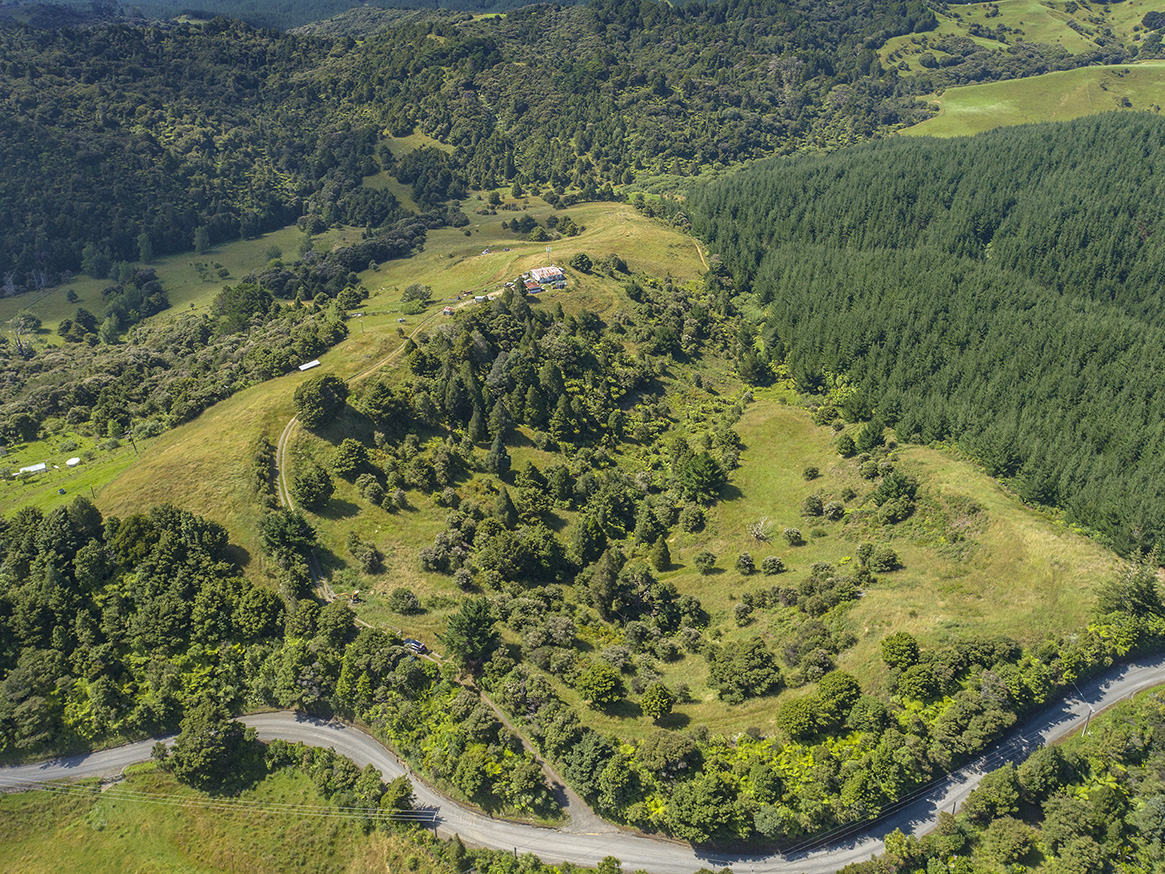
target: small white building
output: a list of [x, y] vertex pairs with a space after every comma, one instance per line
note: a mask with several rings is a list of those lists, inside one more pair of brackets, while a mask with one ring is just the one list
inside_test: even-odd
[[553, 283], [565, 280], [565, 275], [559, 267], [553, 266], [539, 268], [535, 268], [530, 271], [530, 277], [536, 282], [543, 286]]
[[77, 466], [81, 463], [81, 457], [71, 457], [66, 462], [66, 468], [73, 468]]
[[299, 371], [306, 371], [314, 368], [320, 366], [320, 361], [316, 359], [300, 365], [298, 368]]
[[20, 468], [18, 472], [13, 476], [18, 477], [24, 475], [32, 475], [47, 471], [48, 466], [46, 461], [41, 463]]

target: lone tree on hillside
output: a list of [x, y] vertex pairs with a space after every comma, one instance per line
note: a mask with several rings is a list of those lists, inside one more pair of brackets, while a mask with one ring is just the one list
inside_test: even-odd
[[648, 686], [641, 699], [641, 707], [645, 715], [649, 716], [653, 721], [657, 721], [671, 712], [675, 701], [675, 696], [667, 686], [659, 682], [655, 682]]
[[294, 394], [294, 403], [297, 415], [302, 423], [308, 428], [315, 429], [332, 419], [344, 408], [348, 395], [348, 385], [341, 379], [333, 375], [321, 375], [308, 380], [298, 387]]
[[334, 492], [334, 485], [330, 476], [320, 465], [313, 465], [301, 474], [293, 478], [290, 489], [294, 499], [307, 509], [314, 510], [318, 509], [324, 505]]
[[680, 489], [686, 499], [709, 505], [717, 496], [725, 480], [724, 472], [719, 463], [706, 451], [692, 456], [680, 472], [679, 481]]
[[413, 302], [428, 303], [432, 297], [432, 289], [428, 286], [418, 283], [410, 285], [402, 292], [401, 299], [402, 302]]
[[440, 638], [452, 656], [466, 669], [474, 672], [490, 657], [498, 645], [500, 638], [495, 628], [495, 622], [490, 602], [482, 597], [463, 602], [459, 612], [450, 617], [446, 630]]

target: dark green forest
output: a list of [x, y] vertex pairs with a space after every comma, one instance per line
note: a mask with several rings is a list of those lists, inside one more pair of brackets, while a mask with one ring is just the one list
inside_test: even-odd
[[858, 420], [874, 413], [905, 441], [955, 441], [1030, 502], [1064, 507], [1072, 519], [1098, 531], [1119, 551], [1127, 553], [1165, 547], [1165, 435], [1162, 431], [1165, 319], [1159, 292], [1165, 275], [1161, 195], [1165, 122], [1154, 116], [1109, 114], [1061, 125], [1032, 126], [950, 141], [892, 140], [825, 157], [767, 162], [692, 196], [692, 224], [725, 259], [724, 279], [759, 326], [754, 352], [772, 365], [787, 361], [800, 389], [821, 392], [832, 375], [844, 375], [852, 385], [841, 411]]
[[[7, 294], [52, 283], [64, 272], [82, 269], [86, 246], [109, 262], [136, 260], [145, 248], [158, 255], [231, 239], [248, 237], [301, 218], [375, 228], [399, 216], [391, 194], [360, 187], [362, 176], [399, 167], [381, 137], [421, 132], [454, 148], [419, 150], [401, 170], [423, 206], [460, 196], [470, 187], [525, 186], [596, 198], [647, 173], [686, 177], [749, 158], [850, 144], [927, 116], [927, 111], [893, 69], [883, 71], [873, 49], [892, 35], [933, 27], [933, 15], [918, 1], [872, 7], [858, 2], [690, 5], [682, 8], [597, 1], [586, 7], [533, 6], [491, 20], [443, 11], [410, 16], [363, 39], [278, 33], [219, 18], [203, 25], [111, 23], [89, 28], [40, 29], [7, 23], [0, 30], [0, 157], [11, 170], [0, 183], [0, 276]], [[999, 54], [994, 76], [1010, 63]]]

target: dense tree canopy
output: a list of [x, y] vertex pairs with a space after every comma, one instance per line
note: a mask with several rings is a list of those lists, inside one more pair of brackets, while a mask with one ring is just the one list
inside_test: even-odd
[[1159, 290], [1165, 277], [1161, 201], [1153, 195], [1165, 170], [1165, 121], [1147, 114], [1109, 114], [1064, 124], [1020, 128], [950, 141], [895, 140], [826, 157], [763, 164], [693, 196], [693, 224], [720, 250], [738, 291], [748, 289], [761, 325], [757, 346], [772, 363], [787, 362], [800, 388], [820, 391], [828, 374], [844, 374], [853, 387], [847, 404], [858, 419], [873, 409], [903, 440], [955, 440], [1028, 500], [1065, 507], [1074, 519], [1100, 532], [1121, 552], [1148, 550], [1165, 542], [1165, 443], [1159, 433], [1165, 405], [1159, 389], [1165, 370]]

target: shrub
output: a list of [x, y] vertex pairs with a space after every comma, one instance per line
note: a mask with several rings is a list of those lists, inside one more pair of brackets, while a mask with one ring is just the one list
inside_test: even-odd
[[810, 494], [803, 502], [801, 511], [803, 516], [812, 517], [822, 516], [823, 512], [823, 503], [819, 494]]
[[769, 576], [783, 573], [786, 569], [784, 562], [779, 556], [767, 556], [762, 561], [761, 568], [763, 573]]
[[822, 514], [828, 521], [840, 521], [844, 516], [844, 505], [838, 501], [829, 501], [823, 505]]
[[364, 573], [375, 573], [383, 569], [383, 555], [377, 547], [373, 544], [362, 540], [355, 532], [350, 532], [346, 544], [350, 554]]
[[919, 648], [916, 639], [910, 634], [906, 632], [895, 632], [882, 640], [881, 645], [882, 659], [887, 665], [905, 670], [913, 666], [918, 662], [919, 654]]
[[393, 612], [405, 615], [415, 615], [424, 612], [421, 602], [414, 592], [404, 587], [397, 587], [388, 595], [387, 605]]
[[311, 378], [300, 385], [294, 393], [294, 403], [297, 415], [306, 428], [314, 429], [334, 419], [344, 406], [348, 396], [348, 385], [340, 378], [329, 374]]
[[925, 701], [931, 699], [937, 692], [938, 686], [933, 673], [928, 666], [916, 664], [904, 671], [898, 682], [898, 692], [904, 697], [912, 700]]
[[736, 569], [746, 576], [753, 574], [756, 569], [753, 558], [749, 552], [743, 552], [738, 557], [735, 564]]
[[804, 740], [813, 736], [818, 732], [819, 703], [815, 695], [809, 695], [804, 697], [787, 701], [777, 712], [775, 718], [775, 724], [795, 741]]
[[655, 542], [651, 548], [649, 555], [649, 562], [656, 571], [661, 572], [666, 571], [671, 565], [671, 556], [665, 539], [661, 536]]
[[568, 266], [583, 273], [590, 273], [593, 266], [592, 261], [589, 256], [584, 253], [580, 252], [572, 256], [568, 262]]
[[697, 505], [690, 504], [685, 506], [680, 515], [679, 523], [682, 530], [687, 533], [697, 533], [703, 529], [705, 525], [705, 515], [703, 509]]
[[334, 491], [334, 484], [326, 471], [318, 465], [313, 465], [305, 471], [293, 478], [291, 486], [292, 497], [307, 509], [317, 510], [326, 503]]
[[783, 532], [784, 537], [789, 546], [798, 546], [803, 545], [805, 541], [800, 530], [796, 528], [786, 527]]
[[676, 697], [668, 687], [662, 683], [656, 682], [648, 686], [643, 695], [641, 702], [641, 708], [645, 714], [655, 721], [670, 713], [675, 702]]
[[718, 689], [722, 700], [732, 704], [741, 703], [745, 698], [773, 694], [780, 690], [783, 679], [774, 657], [760, 637], [754, 637], [747, 641], [722, 648], [710, 646], [706, 652], [710, 667], [709, 684]]
[[367, 450], [358, 440], [351, 438], [345, 438], [335, 452], [332, 459], [332, 470], [336, 475], [348, 480], [353, 480], [357, 472], [367, 464], [368, 460]]
[[898, 555], [895, 550], [888, 546], [880, 546], [874, 551], [869, 560], [868, 565], [871, 571], [878, 573], [891, 572], [901, 567]]
[[807, 466], [803, 471], [803, 478], [807, 481], [812, 481], [820, 476], [820, 470], [815, 466]]
[[705, 550], [696, 555], [693, 562], [702, 575], [707, 575], [714, 568], [717, 558], [715, 554], [709, 551]]
[[618, 670], [604, 662], [595, 662], [580, 675], [575, 686], [583, 700], [592, 706], [605, 706], [620, 700], [626, 693], [626, 689]]

